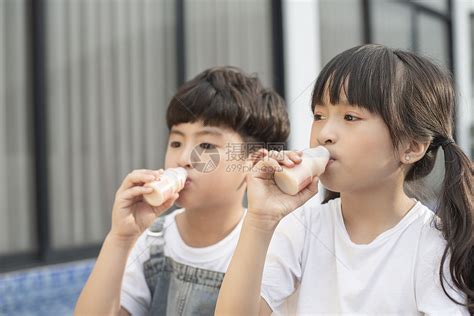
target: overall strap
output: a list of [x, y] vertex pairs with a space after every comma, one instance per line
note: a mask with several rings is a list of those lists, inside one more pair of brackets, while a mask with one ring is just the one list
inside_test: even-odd
[[164, 232], [165, 228], [164, 227], [165, 217], [158, 217], [155, 221], [147, 230], [147, 238], [151, 238], [150, 246], [150, 256], [163, 255], [165, 242], [164, 237]]

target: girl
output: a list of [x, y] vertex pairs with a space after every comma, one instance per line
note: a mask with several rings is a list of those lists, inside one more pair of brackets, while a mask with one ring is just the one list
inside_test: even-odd
[[[332, 156], [320, 180], [329, 191], [324, 205], [316, 207], [304, 207], [294, 211], [317, 192], [317, 179], [296, 196], [284, 195], [273, 182], [274, 171], [280, 164], [271, 158], [258, 162], [254, 172], [247, 176], [249, 204], [238, 245], [226, 275], [217, 303], [216, 314], [268, 315], [272, 312], [307, 314], [361, 313], [366, 314], [466, 314], [474, 312], [472, 162], [453, 141], [454, 93], [450, 76], [426, 59], [415, 54], [376, 45], [366, 45], [347, 50], [330, 61], [320, 73], [313, 92], [312, 109], [314, 116], [310, 146], [326, 146]], [[444, 153], [445, 177], [435, 214], [404, 189], [429, 174], [441, 149]], [[296, 164], [302, 161], [300, 156], [293, 152], [287, 155]]]

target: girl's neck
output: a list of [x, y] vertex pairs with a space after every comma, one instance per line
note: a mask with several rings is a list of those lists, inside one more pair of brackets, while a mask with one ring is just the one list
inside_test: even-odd
[[374, 240], [380, 234], [397, 225], [400, 221], [412, 208], [416, 204], [415, 200], [408, 197], [403, 190], [403, 185], [396, 185], [392, 186], [386, 185], [382, 185], [369, 190], [346, 193], [341, 193], [341, 205], [344, 224], [351, 240], [355, 243], [362, 244], [367, 244]]
[[197, 248], [210, 246], [225, 238], [237, 225], [240, 221], [244, 213], [244, 209], [241, 203], [233, 205], [211, 206], [200, 208], [186, 208], [185, 211], [176, 216], [176, 223], [182, 239], [188, 246]]

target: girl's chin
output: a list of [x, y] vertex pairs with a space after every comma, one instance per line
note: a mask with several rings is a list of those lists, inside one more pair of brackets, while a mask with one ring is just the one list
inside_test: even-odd
[[325, 189], [334, 192], [340, 192], [340, 188], [339, 188], [329, 181], [325, 180], [321, 175], [320, 182]]

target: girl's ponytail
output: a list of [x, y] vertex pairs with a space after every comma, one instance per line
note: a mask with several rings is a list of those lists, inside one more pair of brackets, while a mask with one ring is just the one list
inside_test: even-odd
[[469, 312], [474, 315], [474, 220], [473, 197], [473, 166], [471, 161], [457, 145], [449, 138], [445, 138], [438, 144], [444, 149], [445, 163], [445, 174], [439, 203], [437, 211], [440, 221], [437, 228], [441, 230], [447, 242], [441, 261], [440, 271], [439, 273], [441, 284], [446, 295], [455, 301], [447, 292], [442, 271], [448, 256], [450, 256], [449, 269], [454, 285], [463, 292], [465, 293]]

